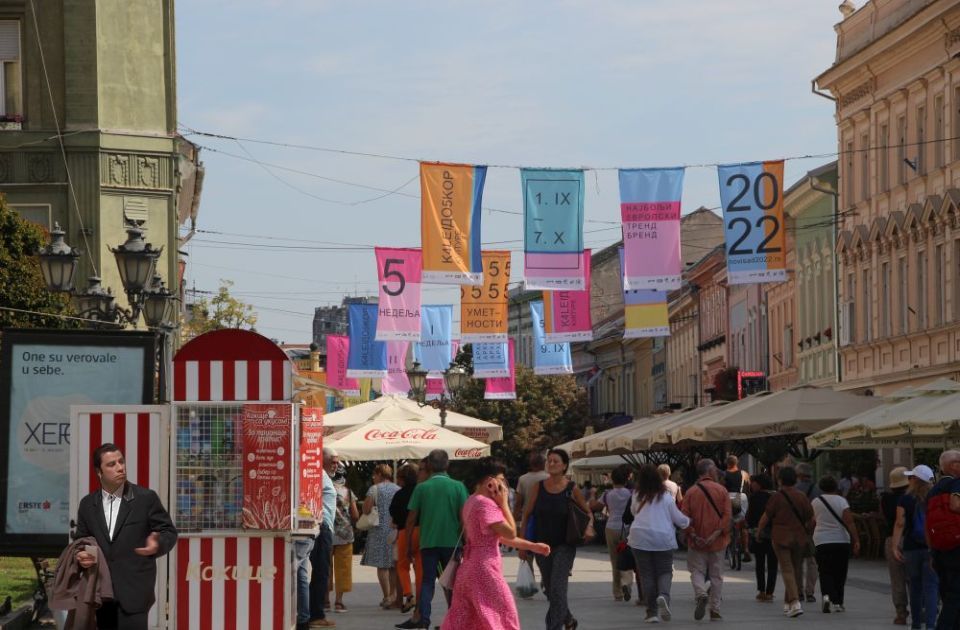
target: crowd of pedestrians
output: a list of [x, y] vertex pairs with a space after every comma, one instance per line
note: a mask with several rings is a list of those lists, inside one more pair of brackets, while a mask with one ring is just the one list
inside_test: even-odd
[[[559, 449], [529, 454], [528, 467], [512, 492], [503, 462], [489, 457], [474, 463], [464, 483], [448, 476], [448, 454], [438, 449], [419, 462], [405, 464], [396, 473], [386, 464], [377, 465], [361, 505], [347, 485], [343, 469], [333, 449], [324, 449], [323, 511], [313, 536], [296, 544], [299, 567], [298, 629], [335, 626], [327, 611], [347, 612], [344, 595], [352, 591], [352, 556], [357, 521], [366, 519], [366, 539], [361, 564], [376, 568], [382, 594], [381, 607], [412, 614], [394, 626], [401, 629], [419, 628], [512, 630], [520, 628], [514, 596], [502, 573], [502, 554], [517, 549], [521, 560], [539, 571], [539, 579], [528, 596], [541, 590], [549, 602], [543, 626], [548, 630], [573, 630], [579, 626], [567, 593], [579, 548], [594, 532], [575, 515], [597, 513], [610, 563], [610, 591], [615, 602], [632, 600], [645, 608], [645, 623], [667, 623], [680, 614], [713, 621], [723, 621], [724, 574], [741, 562], [754, 562], [757, 603], [774, 602], [778, 583], [782, 584], [784, 616], [796, 619], [817, 601], [816, 585], [819, 581], [819, 612], [827, 614], [845, 613], [847, 577], [851, 558], [860, 555], [861, 540], [853, 502], [870, 503], [869, 493], [888, 526], [884, 533], [895, 625], [942, 630], [960, 629], [960, 451], [949, 450], [940, 455], [940, 475], [927, 465], [891, 469], [886, 490], [878, 497], [874, 487], [850, 476], [814, 478], [810, 464], [784, 465], [750, 476], [731, 455], [721, 470], [711, 458], [697, 461], [691, 483], [680, 487], [668, 465], [622, 465], [611, 471], [606, 488], [582, 488], [570, 478], [568, 453]], [[687, 607], [672, 600], [675, 552], [683, 547], [694, 598]], [[441, 624], [435, 621], [432, 606], [438, 579], [449, 608]]]

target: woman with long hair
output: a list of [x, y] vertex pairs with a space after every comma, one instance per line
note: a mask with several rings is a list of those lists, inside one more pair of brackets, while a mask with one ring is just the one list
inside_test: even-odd
[[[550, 546], [550, 554], [536, 557], [549, 602], [546, 618], [546, 630], [575, 630], [579, 624], [570, 611], [567, 594], [569, 577], [576, 555], [576, 547], [567, 543], [568, 508], [571, 501], [584, 511], [589, 513], [589, 508], [576, 484], [568, 479], [566, 475], [569, 464], [569, 456], [565, 450], [554, 448], [548, 452], [546, 466], [549, 477], [533, 487], [531, 495], [525, 503], [520, 531], [526, 532], [528, 523], [532, 517], [535, 540]], [[529, 553], [521, 550], [521, 560], [528, 560]]]
[[599, 500], [592, 501], [590, 507], [595, 511], [605, 510], [608, 515], [605, 530], [605, 540], [611, 564], [613, 597], [615, 601], [629, 601], [631, 594], [632, 571], [619, 571], [617, 564], [617, 548], [624, 534], [624, 524], [622, 518], [625, 509], [631, 498], [631, 491], [624, 486], [629, 479], [631, 470], [629, 464], [622, 464], [613, 470], [610, 475], [613, 488], [605, 491]]
[[938, 576], [931, 566], [930, 555], [925, 536], [925, 508], [927, 495], [931, 488], [934, 477], [932, 469], [924, 465], [919, 465], [903, 474], [909, 479], [908, 491], [900, 498], [896, 511], [896, 519], [893, 534], [893, 552], [896, 559], [905, 565], [909, 588], [908, 590], [912, 628], [920, 628], [924, 625], [928, 628], [936, 627], [938, 608], [939, 587]]
[[505, 478], [506, 466], [499, 460], [487, 457], [478, 461], [466, 485], [474, 491], [463, 507], [461, 521], [464, 525], [463, 555], [456, 577], [451, 605], [442, 625], [442, 630], [520, 630], [520, 625], [516, 606], [508, 584], [503, 576], [499, 545], [503, 544], [518, 549], [542, 555], [550, 554], [550, 547], [542, 543], [534, 543], [517, 537], [517, 528], [508, 501], [509, 493]]
[[628, 544], [633, 552], [641, 579], [642, 593], [647, 609], [646, 622], [651, 623], [670, 620], [672, 614], [669, 607], [673, 570], [673, 552], [677, 547], [676, 530], [689, 528], [691, 520], [681, 512], [655, 466], [648, 463], [639, 469], [636, 475], [635, 490], [632, 498], [631, 511], [635, 514], [628, 538]]
[[395, 561], [393, 555], [393, 544], [390, 540], [391, 527], [389, 509], [392, 499], [400, 487], [392, 482], [392, 467], [383, 463], [376, 466], [373, 473], [373, 483], [368, 490], [362, 508], [363, 514], [369, 514], [376, 505], [380, 519], [377, 525], [369, 529], [366, 544], [361, 561], [361, 565], [376, 567], [383, 598], [379, 605], [383, 608], [397, 607], [394, 600], [394, 589], [396, 577]]
[[771, 538], [771, 529], [769, 525], [761, 531], [758, 530], [758, 524], [765, 511], [768, 502], [774, 491], [773, 480], [769, 474], [763, 473], [751, 477], [751, 493], [746, 518], [746, 523], [751, 535], [749, 546], [750, 552], [754, 555], [757, 590], [756, 600], [763, 602], [773, 602], [778, 572], [778, 561], [773, 549]]
[[839, 485], [833, 477], [827, 476], [821, 479], [818, 484], [821, 494], [811, 501], [815, 522], [813, 537], [822, 595], [822, 611], [826, 613], [835, 612], [844, 612], [844, 595], [851, 551], [855, 555], [859, 555], [859, 539], [852, 512], [846, 499], [839, 494]]

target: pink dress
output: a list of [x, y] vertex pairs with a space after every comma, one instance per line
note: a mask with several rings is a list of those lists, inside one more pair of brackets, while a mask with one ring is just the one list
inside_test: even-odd
[[511, 591], [503, 575], [498, 536], [494, 534], [490, 525], [504, 521], [503, 514], [494, 501], [484, 496], [472, 495], [465, 503], [462, 512], [462, 522], [466, 524], [466, 537], [468, 541], [465, 546], [463, 559], [457, 573], [451, 606], [441, 626], [441, 630], [520, 630], [519, 618]]

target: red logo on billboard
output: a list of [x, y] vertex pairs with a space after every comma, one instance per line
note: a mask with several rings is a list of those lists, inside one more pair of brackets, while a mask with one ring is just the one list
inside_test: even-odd
[[415, 428], [401, 431], [385, 431], [377, 429], [370, 430], [365, 433], [364, 439], [368, 441], [383, 440], [387, 441], [394, 440], [434, 440], [438, 439], [438, 432], [436, 429]]
[[468, 448], [464, 449], [456, 449], [454, 456], [458, 458], [477, 458], [482, 457], [483, 451], [479, 448]]

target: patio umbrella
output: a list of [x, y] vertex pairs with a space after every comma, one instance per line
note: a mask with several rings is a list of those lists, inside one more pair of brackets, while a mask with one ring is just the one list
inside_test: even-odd
[[650, 450], [656, 444], [669, 445], [668, 431], [672, 428], [693, 420], [729, 403], [723, 402], [716, 402], [706, 407], [702, 407], [683, 412], [655, 417], [652, 422], [632, 426], [633, 430], [614, 437], [607, 441], [607, 448], [609, 454], [626, 454]]
[[859, 445], [846, 448], [875, 448], [872, 446], [861, 446], [873, 436], [874, 429], [885, 426], [897, 426], [900, 420], [905, 418], [912, 412], [932, 404], [932, 399], [922, 396], [910, 397], [869, 409], [811, 435], [806, 440], [808, 447], [813, 448], [835, 448], [842, 442], [854, 441]]
[[335, 433], [324, 438], [324, 444], [333, 447], [341, 458], [347, 461], [361, 461], [421, 459], [437, 448], [446, 451], [451, 459], [475, 459], [488, 455], [490, 451], [489, 445], [458, 433], [423, 421], [376, 419]]
[[654, 420], [654, 418], [647, 417], [634, 420], [633, 422], [606, 430], [583, 438], [577, 441], [577, 445], [572, 454], [575, 457], [591, 457], [607, 455], [610, 441], [620, 435], [631, 432], [637, 431], [639, 427], [647, 424]]
[[[374, 419], [412, 420], [423, 421], [436, 426], [440, 426], [440, 411], [429, 406], [421, 407], [414, 401], [400, 395], [385, 395], [377, 399], [324, 415], [324, 433], [328, 434], [357, 426]], [[488, 444], [503, 440], [503, 431], [500, 425], [448, 410], [445, 428]]]
[[763, 392], [728, 405], [690, 423], [685, 424], [670, 431], [671, 443], [678, 443], [687, 440], [698, 442], [722, 442], [814, 433], [837, 423], [853, 415], [881, 405], [882, 400], [823, 388], [800, 386], [775, 392]]

